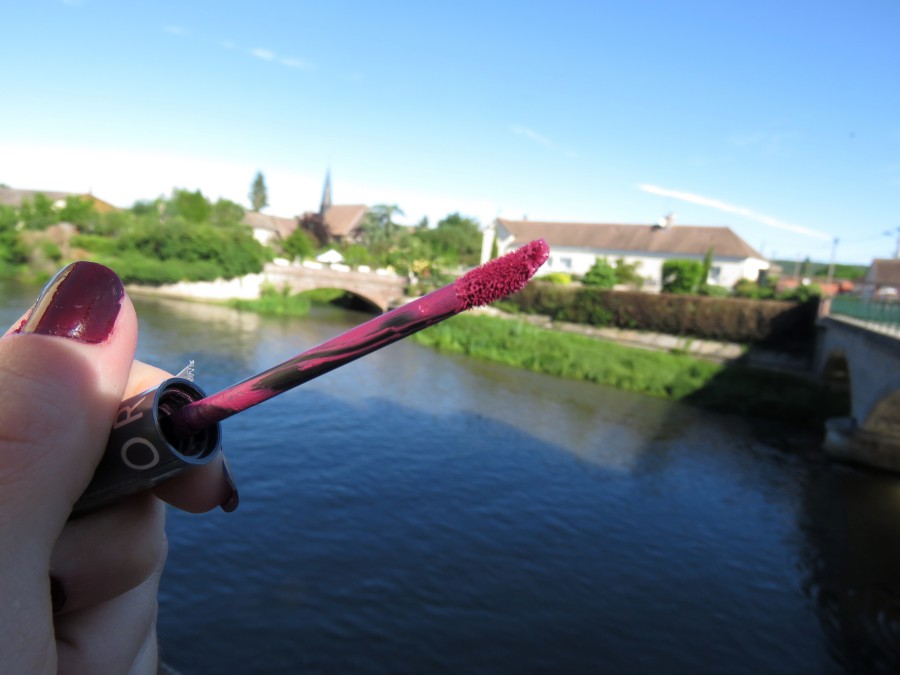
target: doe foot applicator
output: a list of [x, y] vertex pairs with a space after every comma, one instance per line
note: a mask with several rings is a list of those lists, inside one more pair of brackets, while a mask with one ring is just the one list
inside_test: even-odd
[[263, 372], [209, 396], [190, 381], [177, 377], [165, 381], [159, 387], [123, 401], [119, 408], [104, 456], [90, 485], [73, 510], [74, 517], [158, 484], [191, 467], [212, 461], [219, 451], [221, 438], [220, 421], [390, 344], [473, 307], [486, 305], [523, 289], [549, 255], [549, 248], [542, 238], [470, 271], [450, 284], [375, 318]]

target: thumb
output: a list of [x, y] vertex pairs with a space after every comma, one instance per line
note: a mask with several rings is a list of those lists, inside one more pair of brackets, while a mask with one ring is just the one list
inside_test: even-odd
[[118, 277], [110, 269], [94, 263], [77, 262], [60, 271], [48, 284], [17, 333], [0, 339], [0, 530], [8, 536], [23, 533], [22, 548], [35, 544], [43, 549], [32, 554], [49, 553], [74, 504], [87, 485], [101, 457], [118, 403], [123, 397], [137, 339], [137, 324], [134, 310]]

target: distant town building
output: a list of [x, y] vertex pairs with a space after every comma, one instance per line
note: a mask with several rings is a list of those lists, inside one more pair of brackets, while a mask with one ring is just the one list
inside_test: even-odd
[[741, 279], [757, 280], [761, 271], [769, 269], [769, 262], [729, 228], [677, 225], [671, 215], [654, 225], [640, 225], [535, 221], [498, 218], [485, 231], [486, 243], [482, 250], [490, 250], [489, 240], [496, 239], [498, 253], [502, 254], [536, 238], [544, 238], [551, 247], [550, 257], [539, 273], [563, 272], [578, 276], [584, 275], [600, 257], [614, 265], [620, 257], [628, 264], [638, 263], [637, 273], [644, 278], [646, 290], [660, 290], [662, 264], [669, 259], [703, 260], [709, 250], [713, 251], [708, 283], [730, 288]]
[[859, 287], [862, 294], [868, 297], [897, 298], [900, 293], [900, 259], [874, 259], [862, 281], [859, 282]]
[[61, 208], [65, 206], [66, 199], [70, 197], [77, 197], [91, 201], [98, 212], [105, 213], [118, 210], [115, 206], [89, 193], [80, 193], [46, 190], [28, 190], [0, 187], [0, 204], [20, 208], [25, 201], [33, 202], [37, 195], [42, 195], [51, 201], [56, 208]]
[[299, 219], [295, 217], [286, 217], [274, 216], [251, 211], [246, 211], [242, 222], [251, 228], [255, 239], [265, 246], [271, 245], [277, 240], [285, 240], [298, 226]]
[[320, 207], [318, 212], [308, 212], [303, 214], [299, 220], [300, 227], [306, 230], [318, 241], [321, 247], [327, 244], [357, 241], [368, 210], [366, 205], [336, 205], [332, 203], [332, 192], [330, 174], [330, 170], [326, 175]]

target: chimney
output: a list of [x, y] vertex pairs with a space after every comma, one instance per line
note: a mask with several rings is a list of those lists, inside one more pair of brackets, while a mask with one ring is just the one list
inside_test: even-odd
[[666, 216], [659, 219], [656, 226], [659, 229], [667, 229], [674, 226], [676, 221], [676, 215], [673, 211], [666, 215]]

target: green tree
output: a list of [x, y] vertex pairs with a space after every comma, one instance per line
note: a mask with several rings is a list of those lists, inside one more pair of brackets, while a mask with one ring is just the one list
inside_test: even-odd
[[390, 265], [397, 259], [397, 255], [390, 255], [399, 247], [401, 236], [400, 226], [394, 221], [395, 215], [405, 215], [398, 205], [381, 205], [372, 206], [367, 213], [362, 225], [363, 241], [379, 264]]
[[611, 289], [617, 282], [615, 270], [604, 257], [598, 257], [593, 265], [582, 278], [582, 283], [587, 286], [592, 286], [605, 289]]
[[59, 213], [59, 221], [71, 223], [80, 229], [88, 227], [99, 219], [99, 215], [96, 210], [92, 201], [86, 198], [74, 195], [66, 197], [65, 204]]
[[642, 288], [645, 280], [638, 272], [641, 262], [637, 261], [628, 264], [623, 257], [619, 257], [616, 261], [615, 270], [616, 284], [635, 287], [639, 289]]
[[315, 251], [315, 245], [309, 234], [302, 227], [298, 227], [282, 242], [282, 248], [285, 254], [291, 259], [304, 259], [312, 256]]
[[16, 209], [10, 206], [0, 204], [0, 264], [13, 265], [21, 264], [27, 261], [27, 252], [16, 228], [19, 220], [19, 216]]
[[425, 253], [431, 257], [441, 259], [449, 266], [460, 264], [467, 265], [474, 265], [479, 262], [482, 236], [479, 222], [475, 219], [463, 216], [457, 212], [451, 214], [440, 220], [435, 228], [417, 228], [414, 235], [427, 246]]
[[229, 200], [220, 198], [216, 203], [212, 205], [210, 220], [211, 224], [220, 227], [232, 227], [242, 225], [245, 212], [243, 207], [236, 203]]
[[181, 189], [176, 189], [166, 204], [165, 212], [169, 216], [180, 216], [189, 222], [197, 224], [210, 222], [213, 211], [212, 205], [199, 189], [193, 192]]
[[262, 172], [258, 171], [252, 183], [250, 191], [248, 195], [250, 202], [252, 211], [257, 212], [269, 205], [265, 180]]
[[26, 229], [42, 230], [59, 221], [59, 217], [50, 199], [42, 193], [36, 193], [32, 200], [25, 200], [21, 205], [19, 211], [19, 216]]
[[693, 260], [672, 259], [664, 262], [662, 268], [662, 292], [686, 294], [695, 293], [701, 283], [703, 268], [702, 262]]

